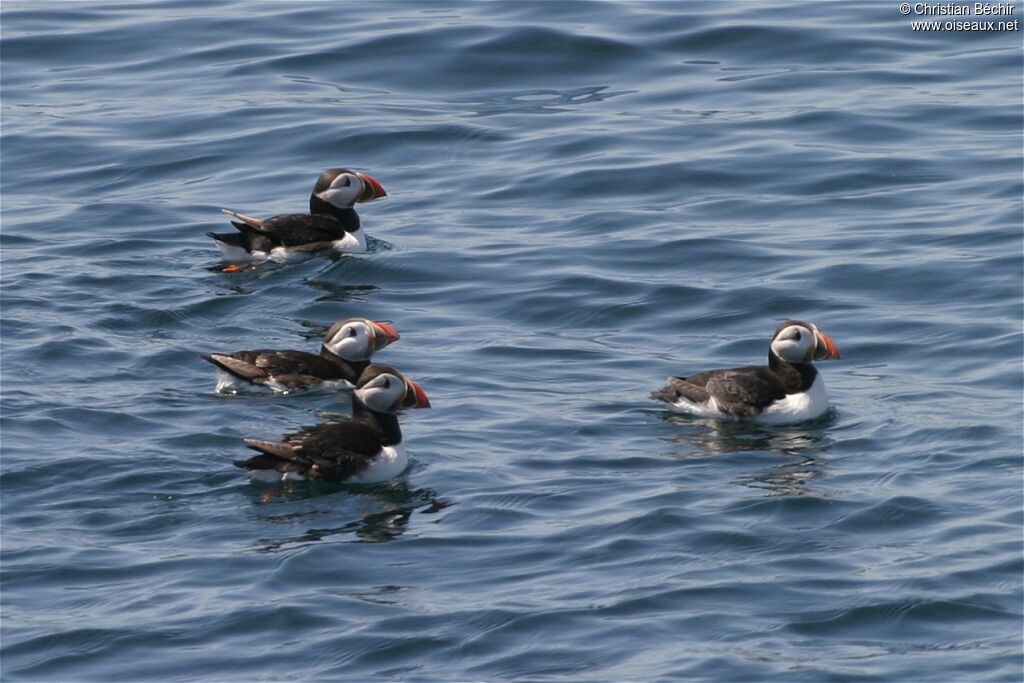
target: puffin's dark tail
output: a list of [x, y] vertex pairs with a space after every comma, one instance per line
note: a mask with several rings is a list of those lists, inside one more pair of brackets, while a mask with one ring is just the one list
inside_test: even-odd
[[663, 401], [669, 403], [674, 403], [679, 399], [680, 395], [678, 388], [678, 384], [680, 383], [680, 379], [675, 377], [669, 377], [667, 385], [650, 393], [650, 398], [654, 400]]
[[678, 399], [678, 393], [670, 387], [665, 387], [651, 392], [649, 396], [651, 399], [671, 403]]
[[221, 369], [230, 372], [230, 370], [221, 363], [214, 354], [200, 354], [201, 358]]
[[245, 460], [236, 460], [232, 463], [237, 467], [249, 470], [275, 470], [283, 472], [288, 471], [300, 471], [301, 467], [292, 461], [295, 457], [295, 453], [292, 447], [284, 443], [266, 440], [248, 438], [243, 441], [247, 447], [258, 452], [260, 454]]
[[217, 354], [201, 354], [200, 357], [214, 365], [219, 369], [233, 376], [246, 381], [251, 381], [256, 377], [262, 375], [262, 372], [252, 373], [253, 365], [244, 362], [227, 355]]
[[274, 470], [284, 462], [281, 459], [270, 455], [261, 454], [245, 460], [235, 460], [231, 463], [238, 468], [249, 470]]
[[[230, 233], [219, 233], [207, 232], [206, 235], [217, 241], [227, 245], [241, 248], [245, 248], [246, 243], [242, 232]], [[232, 223], [241, 229], [245, 228], [244, 224]]]
[[291, 460], [295, 455], [294, 448], [285, 443], [275, 441], [247, 438], [243, 440], [247, 447], [260, 453], [266, 456], [274, 457], [279, 460]]
[[236, 219], [231, 221], [236, 228], [241, 231], [249, 230], [262, 231], [265, 222], [259, 218], [242, 214], [232, 210], [226, 209], [221, 209], [222, 213]]

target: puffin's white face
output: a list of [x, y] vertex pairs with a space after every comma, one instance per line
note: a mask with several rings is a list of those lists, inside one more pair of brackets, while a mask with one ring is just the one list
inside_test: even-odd
[[373, 333], [367, 321], [359, 320], [351, 320], [343, 323], [324, 340], [324, 345], [329, 351], [346, 360], [355, 361], [367, 360], [371, 357], [374, 349], [372, 342], [373, 338]]
[[328, 331], [324, 340], [324, 346], [332, 353], [346, 360], [353, 361], [369, 360], [375, 351], [385, 347], [400, 338], [398, 331], [390, 324], [361, 318], [354, 318], [336, 322]]
[[362, 179], [354, 173], [344, 171], [334, 178], [326, 189], [316, 193], [319, 198], [339, 209], [350, 209], [364, 193], [364, 185]]
[[771, 349], [779, 358], [792, 363], [805, 363], [817, 360], [839, 359], [839, 352], [833, 341], [813, 324], [797, 321], [790, 321], [780, 326], [771, 342]]
[[399, 404], [405, 397], [407, 389], [404, 379], [390, 373], [381, 373], [368, 382], [355, 390], [356, 395], [365, 405], [374, 411], [387, 413], [396, 411]]
[[364, 372], [354, 393], [361, 402], [372, 410], [384, 413], [393, 413], [400, 409], [430, 408], [430, 403], [423, 389], [415, 382], [403, 377], [395, 370], [389, 366], [371, 365]]
[[816, 345], [815, 330], [801, 324], [790, 324], [777, 332], [771, 344], [771, 348], [777, 356], [788, 362], [805, 362], [809, 360]]

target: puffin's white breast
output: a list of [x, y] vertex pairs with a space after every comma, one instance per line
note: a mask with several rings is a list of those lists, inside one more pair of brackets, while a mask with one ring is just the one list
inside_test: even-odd
[[358, 474], [345, 480], [348, 483], [372, 483], [390, 480], [401, 474], [406, 468], [408, 464], [408, 458], [399, 446], [383, 446], [367, 468]]
[[352, 233], [347, 233], [341, 238], [332, 242], [332, 248], [337, 251], [351, 253], [364, 253], [368, 250], [364, 231], [360, 229]]
[[775, 402], [768, 407], [754, 419], [767, 424], [786, 424], [799, 422], [815, 418], [824, 413], [828, 407], [828, 399], [824, 381], [820, 373], [818, 373], [808, 390], [801, 393], [789, 394], [785, 398]]

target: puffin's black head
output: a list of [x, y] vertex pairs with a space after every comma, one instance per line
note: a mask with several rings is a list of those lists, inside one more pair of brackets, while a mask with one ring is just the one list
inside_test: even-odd
[[365, 368], [358, 381], [354, 392], [356, 397], [371, 410], [382, 413], [393, 413], [400, 409], [429, 408], [430, 403], [423, 389], [415, 382], [406, 378], [398, 371], [389, 365], [371, 364]]
[[320, 175], [313, 188], [313, 195], [334, 207], [340, 209], [350, 209], [355, 203], [369, 201], [387, 196], [386, 192], [377, 180], [366, 174], [342, 168], [334, 168], [326, 170]]
[[771, 352], [781, 359], [791, 363], [808, 363], [814, 360], [822, 360], [839, 359], [840, 355], [837, 347], [830, 337], [820, 331], [813, 323], [797, 320], [788, 320], [779, 325], [772, 338], [770, 346]]

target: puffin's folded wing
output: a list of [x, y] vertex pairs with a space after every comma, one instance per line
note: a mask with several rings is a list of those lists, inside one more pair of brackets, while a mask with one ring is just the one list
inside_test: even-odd
[[680, 377], [669, 377], [667, 385], [651, 393], [650, 397], [655, 400], [659, 400], [669, 403], [676, 403], [681, 398], [685, 398], [690, 401], [698, 404], [706, 402], [709, 398], [709, 394], [703, 387], [695, 385]]

